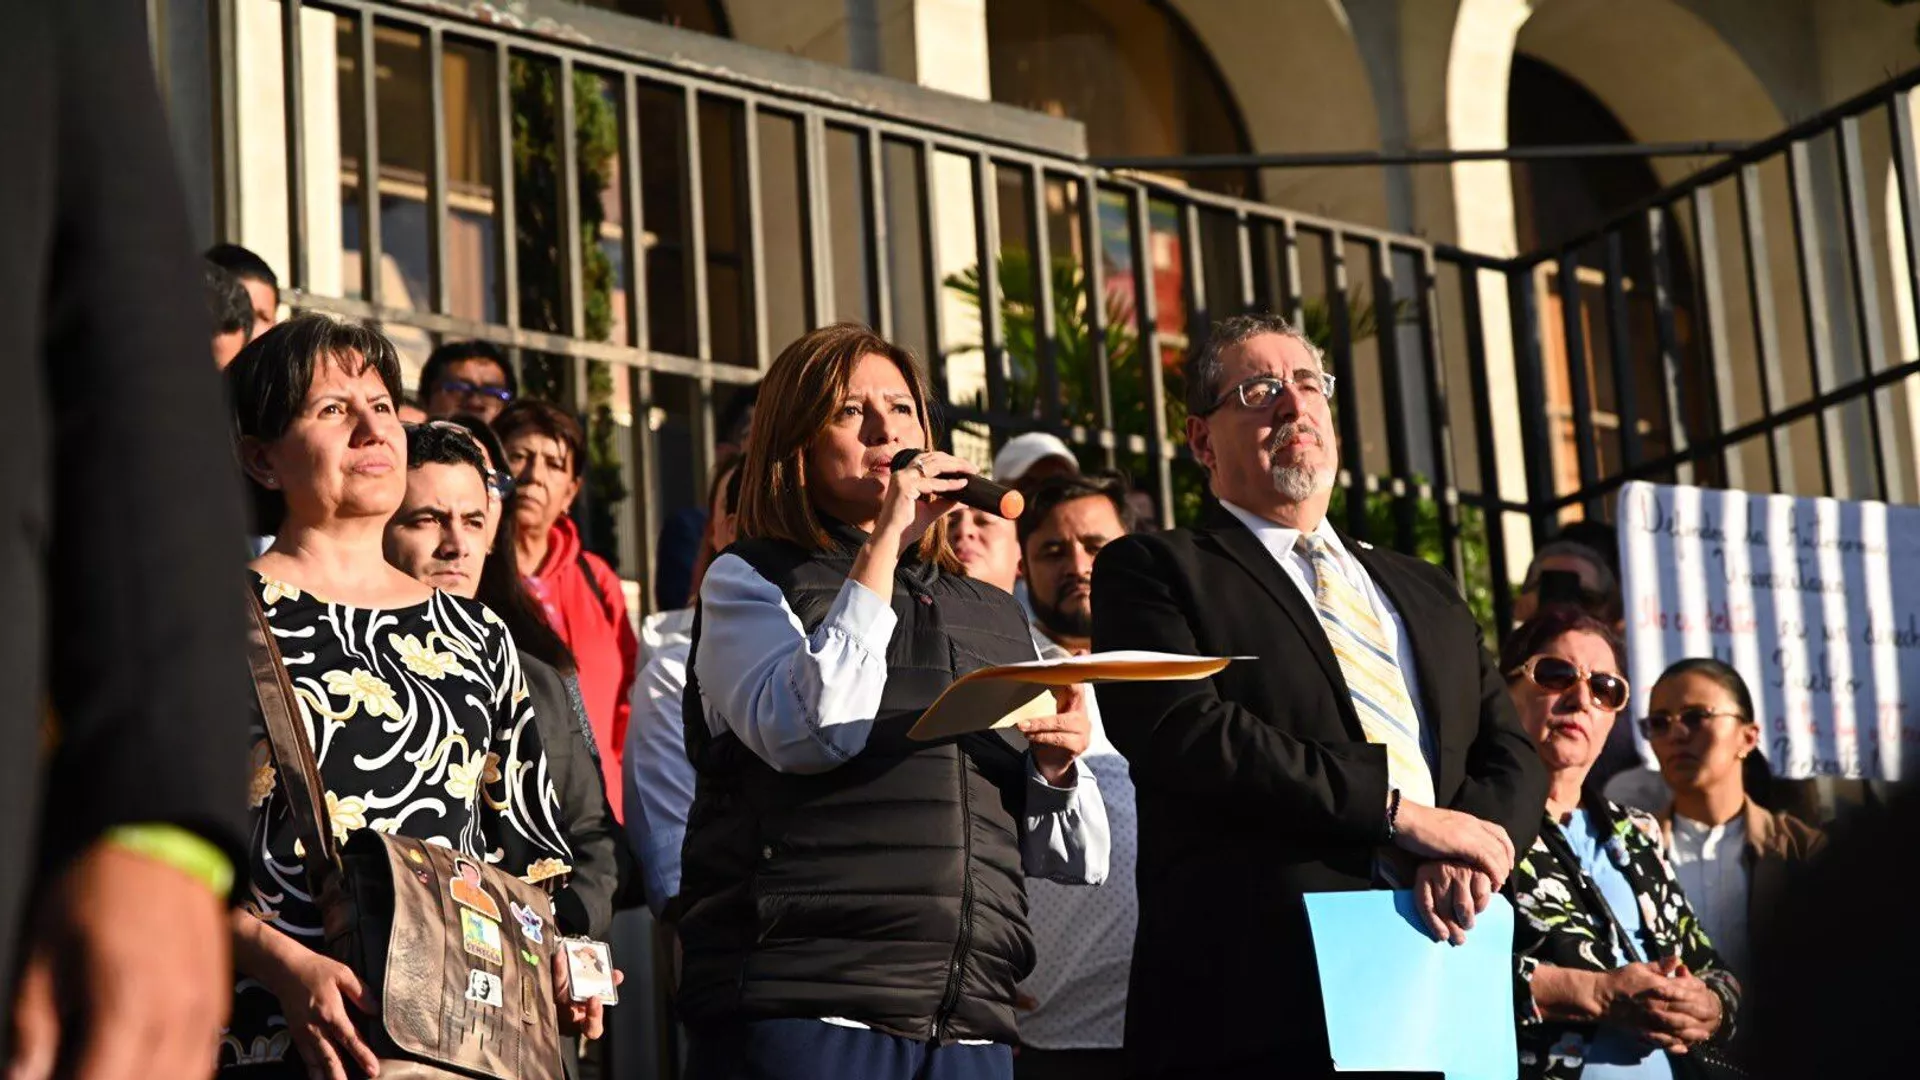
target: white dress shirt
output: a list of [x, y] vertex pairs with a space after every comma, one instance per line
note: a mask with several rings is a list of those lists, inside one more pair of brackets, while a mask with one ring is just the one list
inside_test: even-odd
[[1675, 813], [1672, 819], [1670, 860], [1683, 891], [1707, 935], [1728, 969], [1738, 976], [1747, 975], [1749, 874], [1744, 858], [1746, 831], [1744, 815], [1737, 815], [1722, 825], [1710, 826]]
[[678, 890], [685, 828], [695, 789], [695, 771], [687, 755], [682, 713], [687, 661], [691, 645], [692, 609], [688, 607], [648, 618], [643, 634], [646, 656], [630, 692], [630, 718], [623, 761], [626, 812], [625, 827], [641, 866], [646, 902], [657, 918]]
[[[1092, 730], [1088, 749], [1078, 760], [1097, 780], [1106, 812], [1111, 844], [1107, 880], [1101, 887], [1065, 886], [1041, 879], [1028, 882], [1029, 918], [1037, 953], [1036, 967], [1020, 987], [1039, 1004], [1018, 1018], [1022, 1044], [1044, 1050], [1122, 1048], [1131, 955], [1138, 922], [1138, 898], [1135, 889], [1138, 831], [1135, 791], [1127, 763], [1105, 734], [1093, 693], [1085, 698]], [[1035, 630], [1035, 641], [1043, 658], [1061, 658], [1070, 654]]]
[[[1366, 597], [1377, 619], [1387, 651], [1395, 656], [1419, 724], [1421, 748], [1431, 770], [1435, 762], [1436, 746], [1420, 694], [1417, 666], [1409, 635], [1397, 610], [1361, 565], [1351, 555], [1328, 520], [1323, 518], [1312, 534], [1326, 541], [1346, 580]], [[1296, 549], [1302, 531], [1272, 522], [1223, 499], [1219, 504], [1254, 533], [1300, 591], [1310, 607], [1316, 610], [1315, 571], [1306, 555]]]

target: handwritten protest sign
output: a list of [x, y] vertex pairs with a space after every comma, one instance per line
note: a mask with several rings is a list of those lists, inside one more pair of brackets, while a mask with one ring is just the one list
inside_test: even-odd
[[1618, 518], [1628, 629], [1631, 716], [1645, 715], [1650, 685], [1669, 664], [1687, 657], [1712, 656], [1731, 664], [1748, 683], [1763, 730], [1763, 748], [1776, 775], [1797, 779], [1820, 776], [1893, 780], [1901, 778], [1903, 759], [1920, 760], [1920, 508], [1636, 483], [1621, 489]]

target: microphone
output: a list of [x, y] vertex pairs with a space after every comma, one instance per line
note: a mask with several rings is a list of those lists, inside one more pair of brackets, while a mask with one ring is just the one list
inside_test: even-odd
[[[963, 505], [989, 512], [1010, 520], [1018, 518], [1024, 509], [1025, 498], [1019, 491], [975, 474], [953, 473], [940, 476], [940, 479], [966, 479], [966, 486], [959, 491], [944, 493], [942, 497], [951, 498]], [[910, 448], [901, 450], [892, 458], [890, 466], [895, 473], [907, 468], [922, 451]]]

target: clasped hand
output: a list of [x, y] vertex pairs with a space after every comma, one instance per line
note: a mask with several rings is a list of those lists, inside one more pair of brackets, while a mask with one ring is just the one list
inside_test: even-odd
[[1702, 1043], [1714, 1036], [1723, 1019], [1721, 998], [1703, 981], [1691, 973], [1676, 956], [1653, 961], [1629, 964], [1608, 973], [1605, 978], [1604, 1015], [1608, 1021], [1633, 1030], [1652, 1045], [1675, 1054], [1686, 1054], [1690, 1045]]
[[1515, 861], [1514, 845], [1504, 828], [1463, 812], [1404, 802], [1398, 812], [1395, 845], [1424, 860], [1416, 871], [1413, 889], [1416, 906], [1429, 931], [1439, 941], [1464, 944], [1468, 930], [1509, 876]]

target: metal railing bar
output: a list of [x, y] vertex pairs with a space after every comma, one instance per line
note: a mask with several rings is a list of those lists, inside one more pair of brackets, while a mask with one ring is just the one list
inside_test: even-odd
[[1139, 374], [1143, 380], [1148, 412], [1147, 463], [1154, 471], [1154, 490], [1163, 528], [1172, 526], [1172, 503], [1171, 450], [1167, 444], [1166, 397], [1161, 371], [1161, 345], [1151, 252], [1150, 194], [1144, 186], [1132, 185], [1127, 188], [1133, 227], [1129, 242], [1135, 286]]
[[1088, 176], [1079, 175], [1068, 182], [1078, 186], [1082, 241], [1082, 272], [1085, 284], [1086, 308], [1085, 315], [1092, 369], [1095, 416], [1099, 433], [1106, 437], [1100, 443], [1104, 468], [1116, 468], [1117, 460], [1113, 432], [1115, 422], [1113, 413], [1110, 358], [1107, 346], [1106, 300], [1098, 187]]
[[361, 295], [377, 306], [384, 302], [381, 268], [384, 250], [382, 217], [379, 194], [381, 168], [380, 159], [377, 63], [374, 17], [371, 12], [362, 12], [356, 26], [359, 39], [358, 61], [362, 127], [359, 204], [361, 219]]
[[[495, 47], [495, 135], [497, 158], [500, 227], [497, 241], [501, 271], [500, 286], [501, 322], [510, 329], [517, 330], [521, 323], [521, 306], [519, 290], [516, 177], [513, 149], [512, 53], [503, 39]], [[521, 357], [516, 348], [511, 357], [517, 376], [523, 376]]]
[[1004, 302], [1000, 282], [998, 195], [994, 160], [982, 150], [971, 157], [975, 246], [978, 272], [982, 354], [985, 374], [989, 410], [1002, 411], [1010, 409], [1008, 355], [1005, 347]]
[[[1860, 139], [1859, 117], [1848, 115], [1841, 120], [1837, 131], [1842, 199], [1847, 247], [1852, 264], [1855, 291], [1853, 308], [1865, 369], [1872, 373], [1883, 369], [1888, 363], [1881, 310], [1876, 259]], [[1874, 395], [1868, 404], [1869, 428], [1880, 499], [1895, 503], [1906, 501], [1904, 474], [1897, 456], [1895, 416], [1891, 399], [1885, 395]]]
[[[644, 351], [650, 349], [651, 340], [644, 198], [642, 170], [648, 164], [643, 160], [637, 80], [630, 74], [621, 76], [622, 112], [623, 195], [626, 227], [622, 240], [628, 268], [628, 288], [627, 305], [633, 346]], [[645, 386], [650, 395], [652, 385], [649, 378]]]
[[[1711, 188], [1701, 187], [1691, 193], [1694, 215], [1696, 247], [1700, 272], [1699, 287], [1706, 330], [1704, 364], [1712, 376], [1715, 428], [1724, 428], [1738, 416], [1733, 366], [1735, 359], [1730, 345], [1720, 258], [1717, 217]], [[1722, 476], [1728, 488], [1743, 489], [1746, 485], [1744, 461], [1736, 451], [1721, 457]]]
[[1474, 149], [1435, 148], [1398, 151], [1353, 150], [1308, 152], [1262, 152], [1096, 157], [1092, 163], [1104, 169], [1169, 172], [1281, 168], [1374, 167], [1471, 162], [1719, 156], [1742, 152], [1754, 144], [1747, 140], [1706, 140], [1686, 142], [1575, 144]]
[[[1786, 394], [1777, 321], [1759, 167], [1751, 164], [1739, 171], [1742, 240], [1746, 256], [1746, 273], [1757, 360], [1762, 377], [1764, 415], [1770, 417], [1785, 404]], [[1796, 491], [1792, 445], [1787, 428], [1775, 425], [1770, 440], [1771, 481], [1775, 492], [1790, 493]]]
[[[1554, 470], [1556, 457], [1547, 425], [1542, 339], [1543, 328], [1538, 313], [1536, 275], [1531, 271], [1508, 274], [1514, 345], [1515, 380], [1521, 406], [1520, 419], [1523, 446], [1531, 449], [1524, 453], [1529, 503], [1537, 507], [1557, 492]], [[1547, 540], [1550, 522], [1546, 514], [1532, 513], [1530, 522], [1535, 544]]]
[[[557, 72], [556, 100], [558, 104], [555, 135], [560, 153], [561, 173], [559, 185], [563, 286], [566, 295], [565, 332], [572, 337], [586, 339], [583, 261], [579, 198], [579, 171], [574, 80], [575, 69], [570, 58], [563, 58]], [[588, 371], [585, 357], [573, 354], [569, 381], [572, 406], [577, 415], [585, 415], [588, 408]]]
[[[1487, 421], [1475, 425], [1476, 451], [1481, 478], [1478, 504], [1482, 509], [1489, 556], [1490, 580], [1496, 625], [1504, 627], [1511, 624], [1511, 579], [1507, 562], [1504, 525], [1497, 504], [1502, 502], [1499, 453], [1493, 425]], [[1493, 417], [1488, 372], [1478, 266], [1460, 268], [1463, 326], [1467, 347], [1466, 365], [1473, 416], [1484, 418]]]
[[[1599, 475], [1599, 462], [1593, 418], [1594, 397], [1590, 380], [1583, 318], [1584, 306], [1578, 272], [1580, 263], [1575, 255], [1567, 253], [1557, 262], [1556, 285], [1561, 305], [1560, 318], [1575, 438], [1576, 462], [1580, 486], [1585, 489]], [[1586, 508], [1590, 519], [1600, 518], [1599, 506], [1593, 505]]]
[[[1789, 147], [1787, 162], [1792, 214], [1800, 267], [1801, 301], [1804, 312], [1813, 391], [1817, 395], [1835, 388], [1836, 382], [1821, 223], [1812, 188], [1811, 144], [1802, 140]], [[1848, 498], [1852, 487], [1844, 419], [1837, 414], [1821, 415], [1818, 427], [1821, 470], [1825, 494], [1837, 498]]]
[[1637, 464], [1643, 456], [1639, 427], [1640, 414], [1637, 380], [1631, 353], [1629, 314], [1624, 289], [1624, 256], [1622, 235], [1618, 230], [1608, 233], [1603, 256], [1605, 284], [1604, 315], [1608, 329], [1609, 359], [1613, 376], [1616, 411], [1621, 420], [1618, 432], [1622, 459], [1629, 466]]
[[450, 315], [450, 283], [447, 271], [448, 173], [444, 56], [445, 43], [439, 28], [433, 28], [426, 39], [429, 110], [432, 116], [430, 143], [431, 175], [429, 185], [430, 210], [428, 216], [429, 278], [430, 303], [435, 311]]
[[703, 492], [714, 467], [716, 439], [713, 394], [713, 355], [707, 238], [705, 166], [700, 118], [701, 99], [697, 90], [689, 87], [682, 93], [682, 159], [687, 165], [684, 190], [686, 251], [691, 284], [690, 310], [696, 357], [705, 363], [696, 380], [691, 420], [694, 430], [693, 490]]
[[867, 195], [865, 216], [868, 241], [865, 254], [870, 263], [870, 302], [874, 317], [873, 325], [882, 338], [892, 340], [894, 333], [888, 239], [887, 196], [885, 185], [882, 137], [877, 128], [868, 127], [862, 135], [864, 172]]
[[1609, 229], [1625, 226], [1634, 218], [1663, 205], [1674, 203], [1692, 191], [1734, 176], [1743, 165], [1757, 163], [1786, 150], [1797, 142], [1826, 132], [1840, 118], [1856, 115], [1876, 106], [1897, 93], [1920, 85], [1920, 67], [1916, 67], [1890, 80], [1814, 114], [1765, 139], [1750, 143], [1745, 149], [1723, 161], [1692, 174], [1679, 183], [1638, 201], [1596, 228], [1584, 232], [1550, 249], [1522, 256], [1520, 262], [1536, 262], [1555, 257], [1560, 251], [1580, 248], [1599, 239]]
[[1636, 480], [1656, 480], [1665, 469], [1677, 469], [1682, 463], [1703, 460], [1744, 441], [1767, 433], [1772, 426], [1790, 424], [1892, 386], [1911, 376], [1920, 375], [1920, 358], [1886, 368], [1831, 392], [1820, 394], [1782, 410], [1771, 417], [1763, 417], [1696, 442], [1683, 453], [1666, 455], [1597, 482], [1593, 489], [1557, 498], [1536, 508], [1550, 514], [1588, 497], [1602, 497], [1615, 491], [1624, 484]]
[[1044, 424], [1060, 425], [1064, 406], [1062, 381], [1059, 366], [1058, 334], [1052, 273], [1052, 255], [1047, 216], [1047, 173], [1036, 164], [1027, 171], [1030, 262], [1032, 266], [1033, 307], [1036, 355], [1040, 379], [1040, 418]]
[[[1373, 261], [1373, 295], [1376, 326], [1375, 337], [1381, 381], [1382, 398], [1387, 421], [1386, 434], [1390, 474], [1394, 477], [1410, 480], [1413, 474], [1408, 436], [1412, 428], [1409, 397], [1401, 368], [1396, 311], [1399, 304], [1390, 245], [1363, 242]], [[1402, 494], [1393, 501], [1394, 547], [1403, 553], [1414, 554], [1418, 509], [1412, 497]]]
[[[1349, 277], [1342, 231], [1335, 230], [1325, 234], [1323, 240], [1331, 337], [1328, 352], [1336, 379], [1356, 387], [1350, 309], [1347, 300]], [[1348, 487], [1345, 505], [1346, 529], [1349, 534], [1364, 541], [1371, 538], [1366, 495], [1377, 489], [1367, 482], [1361, 455], [1363, 445], [1360, 409], [1350, 394], [1335, 409], [1344, 473], [1348, 474]]]
[[834, 287], [827, 189], [827, 172], [824, 124], [817, 115], [808, 114], [801, 117], [801, 174], [803, 191], [800, 199], [803, 237], [808, 251], [808, 304], [811, 327], [825, 326], [834, 320]]
[[[1656, 333], [1661, 361], [1662, 388], [1668, 423], [1668, 445], [1671, 452], [1682, 453], [1688, 448], [1690, 440], [1686, 424], [1681, 388], [1684, 377], [1676, 327], [1667, 234], [1668, 214], [1664, 208], [1656, 207], [1646, 212], [1646, 219], [1656, 315]], [[1676, 480], [1683, 484], [1692, 484], [1692, 460], [1684, 459], [1676, 474]]]
[[742, 116], [742, 174], [740, 182], [745, 193], [748, 252], [748, 278], [751, 351], [755, 368], [764, 373], [772, 360], [768, 314], [765, 225], [759, 115], [758, 106], [750, 102], [744, 105]]
[[287, 179], [288, 241], [288, 285], [295, 290], [305, 290], [310, 283], [306, 169], [304, 87], [301, 21], [304, 8], [301, 0], [282, 0], [283, 118]]
[[[921, 271], [928, 304], [929, 355], [923, 359], [931, 379], [934, 398], [946, 409], [950, 409], [951, 394], [946, 362], [947, 332], [944, 299], [945, 284], [941, 272], [941, 250], [936, 218], [937, 208], [934, 189], [936, 174], [937, 151], [931, 139], [922, 139], [917, 143], [917, 195], [919, 202], [918, 224], [920, 231], [922, 258]], [[943, 426], [938, 435], [943, 449], [951, 451], [951, 424]]]

